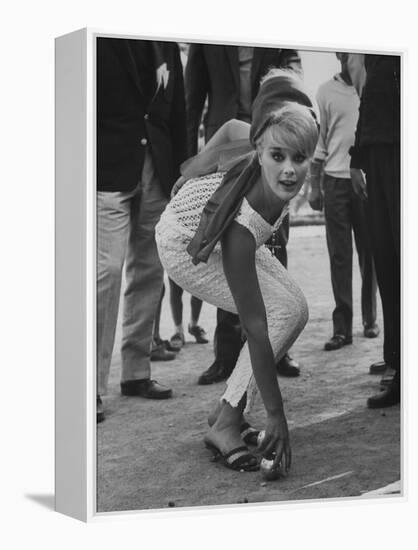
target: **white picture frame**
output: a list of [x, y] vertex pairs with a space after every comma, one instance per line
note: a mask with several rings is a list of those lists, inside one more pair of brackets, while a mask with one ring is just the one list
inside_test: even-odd
[[[56, 391], [55, 405], [56, 425], [56, 467], [55, 482], [57, 511], [83, 521], [89, 522], [110, 514], [97, 514], [96, 459], [96, 360], [95, 337], [96, 267], [95, 160], [95, 37], [144, 38], [148, 37], [113, 33], [87, 28], [57, 38], [55, 43], [56, 151]], [[405, 408], [402, 408], [401, 430], [404, 434]], [[403, 490], [400, 499], [405, 499]]]

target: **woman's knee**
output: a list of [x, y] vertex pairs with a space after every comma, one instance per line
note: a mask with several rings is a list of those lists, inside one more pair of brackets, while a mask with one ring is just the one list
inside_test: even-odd
[[300, 306], [301, 311], [300, 316], [300, 321], [303, 329], [305, 327], [309, 319], [309, 309], [307, 301], [304, 295], [302, 293], [301, 304], [301, 308]]
[[183, 288], [178, 285], [170, 278], [169, 277], [170, 292], [171, 296], [175, 298], [181, 298], [183, 294]]
[[308, 310], [308, 305], [305, 297], [301, 291], [298, 288], [297, 291], [293, 292], [289, 297], [287, 301], [287, 313], [286, 317], [289, 330], [293, 330], [293, 328], [297, 328], [298, 332], [301, 332], [305, 326], [308, 320], [309, 315]]
[[299, 289], [295, 294], [294, 300], [295, 302], [295, 313], [297, 324], [303, 329], [307, 323], [309, 318], [309, 311], [307, 301], [303, 293]]

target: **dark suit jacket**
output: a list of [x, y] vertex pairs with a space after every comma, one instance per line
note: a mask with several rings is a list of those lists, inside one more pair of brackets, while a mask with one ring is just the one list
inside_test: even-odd
[[[239, 104], [239, 90], [240, 84], [238, 46], [231, 46], [200, 44], [191, 44], [185, 74], [187, 123], [188, 156], [196, 155], [197, 151], [197, 141], [198, 131], [206, 98], [208, 96], [208, 110], [205, 120], [205, 137], [207, 141], [223, 123], [237, 116]], [[251, 91], [253, 100], [257, 94], [261, 78], [273, 67], [286, 67], [289, 60], [299, 59], [298, 51], [272, 48], [263, 48], [255, 47], [251, 71]]]
[[400, 140], [400, 56], [366, 54], [365, 57], [366, 79], [361, 98], [354, 146], [350, 149], [351, 159], [351, 168], [365, 168], [367, 164], [365, 164], [367, 146], [379, 144], [399, 144]]
[[[179, 167], [186, 157], [186, 121], [183, 74], [177, 43], [163, 42], [149, 42], [151, 55], [141, 58], [147, 68], [150, 86], [148, 98], [135, 58], [142, 52], [139, 43], [144, 41], [127, 39], [97, 38], [97, 189], [103, 191], [130, 191], [136, 187], [141, 177], [146, 147], [150, 147], [155, 169], [167, 197], [179, 174]], [[167, 63], [168, 79], [166, 87], [162, 84], [158, 87], [157, 82], [156, 71], [163, 63]]]

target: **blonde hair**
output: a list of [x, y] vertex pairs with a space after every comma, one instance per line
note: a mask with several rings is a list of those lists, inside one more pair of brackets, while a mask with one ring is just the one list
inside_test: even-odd
[[312, 109], [304, 105], [294, 102], [284, 102], [283, 106], [271, 113], [268, 123], [263, 133], [256, 141], [257, 149], [264, 147], [264, 141], [267, 134], [269, 134], [274, 142], [279, 142], [283, 146], [298, 151], [308, 157], [312, 157], [315, 150], [319, 134], [315, 116]]

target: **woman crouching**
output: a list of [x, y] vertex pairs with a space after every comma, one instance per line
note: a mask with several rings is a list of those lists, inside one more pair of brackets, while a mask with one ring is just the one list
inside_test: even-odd
[[[193, 295], [215, 306], [238, 314], [247, 339], [217, 409], [210, 416], [210, 427], [204, 442], [229, 468], [250, 471], [258, 469], [258, 460], [243, 443], [241, 435], [244, 408], [250, 406], [256, 389], [260, 392], [267, 415], [264, 438], [259, 448], [264, 456], [275, 455], [273, 468], [280, 466], [286, 473], [291, 463], [291, 451], [287, 422], [275, 368], [276, 361], [286, 353], [303, 329], [308, 319], [307, 303], [301, 291], [278, 260], [263, 245], [277, 229], [288, 211], [288, 203], [299, 191], [304, 182], [318, 138], [318, 129], [310, 100], [302, 89], [302, 83], [295, 74], [275, 69], [264, 79], [254, 103], [251, 126], [237, 123], [234, 138], [245, 138], [252, 150], [237, 160], [228, 171], [219, 171], [187, 181], [168, 205], [156, 227], [156, 240], [161, 261], [170, 278]], [[229, 124], [228, 131], [221, 129], [208, 144], [208, 148], [230, 140], [231, 128]], [[224, 146], [230, 156], [233, 145], [229, 143]]]

